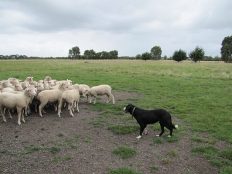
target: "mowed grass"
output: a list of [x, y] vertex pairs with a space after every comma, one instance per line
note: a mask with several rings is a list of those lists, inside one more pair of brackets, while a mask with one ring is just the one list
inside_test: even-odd
[[[182, 127], [190, 126], [191, 130], [197, 133], [205, 132], [217, 140], [222, 140], [232, 144], [232, 118], [231, 114], [232, 102], [232, 64], [228, 64], [221, 62], [206, 62], [194, 63], [186, 61], [179, 63], [171, 61], [113, 60], [27, 60], [21, 60], [17, 61], [0, 61], [0, 79], [6, 79], [10, 77], [16, 77], [20, 79], [25, 79], [25, 77], [31, 75], [36, 80], [43, 79], [46, 74], [57, 80], [70, 79], [75, 83], [83, 83], [91, 86], [101, 84], [110, 84], [113, 88], [113, 90], [135, 92], [142, 95], [138, 100], [133, 101], [134, 104], [143, 108], [151, 109], [152, 108], [165, 108], [175, 117], [182, 120], [184, 125], [178, 125]], [[122, 103], [125, 104], [130, 101], [121, 101], [119, 106], [116, 100], [116, 106], [102, 104], [98, 104], [94, 106], [97, 110], [106, 111], [103, 115], [114, 119], [115, 115], [122, 115]], [[206, 144], [206, 151], [201, 152], [202, 148], [193, 150], [194, 154], [198, 152], [207, 154], [206, 157], [211, 160], [215, 153], [218, 158], [226, 158], [226, 164], [232, 162], [223, 153], [212, 148], [208, 148], [208, 140], [193, 137], [192, 141]], [[117, 121], [107, 127], [116, 134], [126, 134], [124, 128], [127, 124], [123, 124], [125, 120], [119, 123]], [[131, 125], [133, 129], [131, 132], [138, 131], [137, 124]], [[102, 122], [100, 119], [92, 123], [101, 126]], [[223, 167], [224, 173], [232, 169]], [[153, 143], [166, 143], [162, 141]]]

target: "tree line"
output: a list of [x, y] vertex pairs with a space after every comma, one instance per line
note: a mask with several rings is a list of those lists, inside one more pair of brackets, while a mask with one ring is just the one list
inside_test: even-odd
[[[181, 49], [174, 51], [173, 55], [171, 57], [163, 56], [162, 58], [162, 50], [160, 46], [155, 46], [151, 48], [150, 52], [146, 52], [141, 54], [139, 54], [134, 57], [118, 57], [118, 52], [117, 50], [107, 51], [103, 51], [97, 52], [92, 49], [84, 51], [83, 55], [80, 54], [80, 48], [77, 46], [72, 47], [69, 51], [67, 57], [42, 57], [44, 59], [63, 59], [67, 58], [72, 59], [119, 59], [117, 58], [124, 59], [132, 59], [153, 60], [158, 60], [162, 59], [166, 60], [169, 59], [174, 60], [179, 62], [188, 59], [190, 59], [195, 62], [203, 60], [208, 61], [219, 61], [221, 60], [225, 62], [232, 62], [232, 36], [228, 36], [223, 39], [221, 46], [222, 44], [221, 51], [221, 57], [217, 57], [205, 56], [205, 53], [203, 48], [199, 47], [198, 46], [187, 55], [186, 51], [185, 51]], [[0, 55], [0, 59], [41, 59], [41, 57], [33, 57], [29, 57], [25, 55], [21, 55], [15, 54], [17, 55]]]
[[78, 46], [76, 46], [69, 49], [69, 51], [68, 58], [73, 59], [118, 59], [118, 52], [117, 50], [113, 50], [108, 52], [107, 51], [95, 52], [93, 49], [89, 50], [85, 50], [83, 55], [80, 54], [80, 50]]

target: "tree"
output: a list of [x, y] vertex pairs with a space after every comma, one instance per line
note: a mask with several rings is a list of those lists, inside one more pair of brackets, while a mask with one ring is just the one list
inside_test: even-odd
[[84, 55], [84, 59], [95, 59], [96, 58], [96, 54], [94, 50], [92, 49], [90, 50], [85, 50], [84, 53], [83, 57]]
[[112, 59], [117, 59], [118, 57], [118, 51], [117, 50], [113, 50], [109, 52], [109, 58]]
[[196, 47], [191, 53], [190, 51], [189, 57], [195, 62], [202, 60], [203, 60], [205, 52], [204, 51], [202, 48]]
[[187, 58], [186, 52], [180, 49], [177, 51], [175, 51], [172, 57], [173, 59], [174, 60], [179, 62], [183, 60], [186, 60]]
[[108, 52], [107, 51], [103, 51], [99, 53], [102, 53], [100, 55], [100, 59], [109, 59], [110, 56]]
[[162, 51], [160, 46], [156, 46], [152, 47], [150, 52], [151, 54], [151, 58], [157, 60], [161, 59], [161, 57]]
[[78, 46], [74, 46], [76, 47], [72, 47], [69, 51], [69, 56], [68, 57], [73, 59], [81, 57], [80, 56], [80, 50]]
[[141, 59], [142, 58], [141, 54], [137, 54], [135, 58], [136, 59]]
[[232, 36], [228, 36], [224, 38], [222, 42], [221, 53], [222, 60], [226, 62], [232, 62]]
[[146, 52], [142, 54], [141, 57], [143, 60], [147, 60], [151, 59], [151, 54], [147, 52]]

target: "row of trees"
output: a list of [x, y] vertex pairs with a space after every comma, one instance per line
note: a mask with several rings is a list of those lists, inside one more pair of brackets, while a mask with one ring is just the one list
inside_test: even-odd
[[76, 47], [72, 47], [69, 51], [69, 55], [67, 56], [71, 59], [117, 59], [118, 57], [118, 52], [117, 50], [113, 50], [108, 52], [107, 51], [95, 52], [93, 49], [89, 50], [85, 50], [83, 55], [80, 55], [80, 50], [78, 46], [74, 46]]
[[[204, 52], [203, 48], [197, 47], [192, 51], [189, 54], [187, 58], [187, 53], [183, 50], [181, 49], [177, 50], [173, 53], [172, 57], [168, 58], [167, 56], [164, 56], [163, 59], [172, 59], [178, 61], [180, 61], [185, 60], [189, 58], [195, 62], [202, 60], [222, 60], [226, 62], [232, 62], [232, 36], [228, 36], [223, 39], [222, 43], [221, 52], [221, 58], [219, 57], [212, 58], [211, 56], [205, 56], [205, 52]], [[69, 51], [68, 58], [72, 59], [118, 59], [118, 52], [117, 50], [113, 50], [108, 52], [106, 51], [96, 52], [92, 49], [84, 51], [83, 55], [80, 54], [80, 50], [78, 46], [74, 46], [76, 47], [72, 47]], [[162, 58], [161, 56], [162, 54], [162, 50], [160, 46], [155, 46], [151, 48], [150, 52], [144, 52], [146, 53], [136, 55], [135, 59], [152, 60], [158, 60]], [[0, 59], [38, 59], [42, 57], [28, 57], [25, 55], [0, 55]], [[42, 58], [53, 59], [61, 59], [66, 58], [68, 57], [44, 57]], [[125, 57], [123, 58], [131, 59], [131, 57]]]
[[[182, 49], [176, 50], [171, 58], [172, 59], [179, 62], [183, 60], [190, 59], [195, 62], [203, 60], [219, 60], [220, 58], [217, 57], [214, 59], [212, 57], [206, 56], [205, 55], [204, 49], [197, 46], [196, 48], [189, 53], [189, 57], [188, 57], [186, 52], [183, 50]], [[232, 36], [227, 36], [229, 37], [225, 37], [222, 42], [221, 53], [221, 61], [222, 60], [226, 62], [232, 62]], [[161, 59], [161, 57], [162, 51], [160, 46], [155, 46], [151, 48], [150, 52], [144, 52], [146, 53], [136, 55], [135, 59], [151, 60], [149, 59], [157, 60]], [[165, 57], [164, 55], [164, 59], [167, 59], [166, 55]]]
[[[162, 50], [161, 50], [160, 46], [155, 46], [151, 48], [150, 52], [146, 52], [140, 55], [139, 53], [136, 57], [136, 59], [150, 60], [151, 59], [156, 60], [160, 60], [161, 58]], [[205, 54], [203, 49], [198, 47], [197, 47], [191, 52], [190, 52], [189, 56], [192, 60], [196, 62], [202, 60], [203, 60]], [[173, 56], [171, 58], [179, 62], [179, 61], [186, 60], [187, 58], [187, 53], [184, 51], [180, 49], [180, 50], [174, 52]], [[166, 55], [164, 58], [165, 59], [167, 59]]]

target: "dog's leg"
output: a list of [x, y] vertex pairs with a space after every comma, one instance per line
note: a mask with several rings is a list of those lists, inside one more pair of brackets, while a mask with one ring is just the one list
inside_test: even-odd
[[161, 131], [159, 135], [155, 135], [159, 137], [164, 133], [164, 125], [160, 123], [161, 129]]
[[170, 137], [172, 136], [173, 128], [168, 129], [170, 130], [170, 135], [167, 136]]
[[146, 125], [140, 125], [140, 135], [135, 138], [140, 139], [142, 136], [143, 132], [146, 127]]

